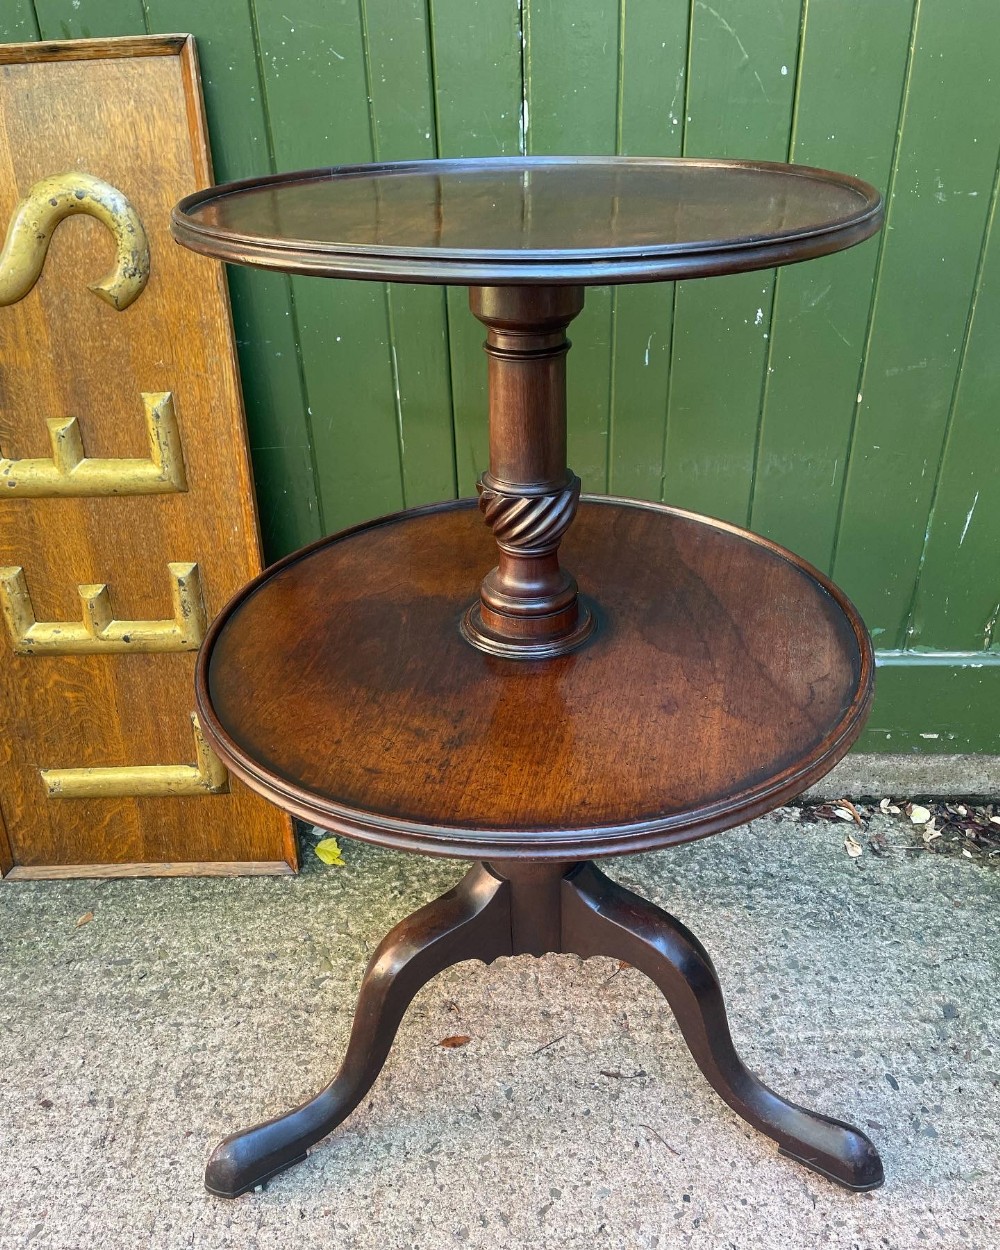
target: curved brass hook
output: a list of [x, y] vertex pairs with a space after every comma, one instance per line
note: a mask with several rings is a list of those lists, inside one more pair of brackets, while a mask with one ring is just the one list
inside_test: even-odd
[[136, 211], [124, 194], [105, 181], [83, 172], [69, 172], [44, 178], [34, 184], [15, 210], [0, 257], [0, 307], [12, 304], [24, 297], [33, 287], [41, 273], [52, 234], [60, 221], [72, 214], [83, 213], [93, 216], [105, 224], [114, 235], [116, 246], [115, 267], [100, 281], [89, 285], [89, 289], [117, 310], [122, 311], [141, 294], [149, 278], [149, 246], [145, 231]]

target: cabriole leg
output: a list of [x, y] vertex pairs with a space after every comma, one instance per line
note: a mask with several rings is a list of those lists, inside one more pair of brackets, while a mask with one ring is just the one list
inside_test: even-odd
[[331, 1083], [316, 1096], [290, 1112], [227, 1138], [218, 1146], [207, 1165], [205, 1183], [211, 1194], [234, 1198], [304, 1158], [309, 1148], [339, 1125], [362, 1100], [383, 1067], [407, 1006], [420, 988], [446, 967], [473, 958], [488, 963], [510, 951], [509, 885], [477, 864], [455, 888], [411, 915], [390, 932], [373, 955], [363, 979], [349, 1042], [341, 1068]]
[[603, 955], [621, 959], [643, 971], [664, 993], [696, 1063], [718, 1094], [748, 1123], [777, 1142], [782, 1153], [850, 1189], [867, 1190], [880, 1186], [884, 1181], [883, 1167], [874, 1146], [864, 1133], [843, 1122], [802, 1108], [775, 1094], [745, 1067], [731, 1039], [721, 987], [710, 959], [698, 939], [672, 916], [606, 877], [592, 864], [584, 864], [563, 880], [563, 949], [584, 956]]

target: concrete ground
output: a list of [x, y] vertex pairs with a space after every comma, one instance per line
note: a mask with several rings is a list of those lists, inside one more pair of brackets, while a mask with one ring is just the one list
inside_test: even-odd
[[[726, 990], [734, 1033], [747, 1061], [783, 1094], [866, 1128], [883, 1154], [888, 1184], [870, 1195], [846, 1193], [785, 1158], [719, 1101], [693, 1066], [663, 1001], [639, 973], [606, 960], [521, 958], [453, 969], [418, 995], [379, 1084], [347, 1124], [298, 1167], [234, 1203], [209, 1197], [200, 1184], [205, 1159], [221, 1134], [285, 1109], [326, 1081], [339, 1060], [365, 958], [391, 923], [456, 880], [462, 865], [344, 844], [346, 867], [323, 868], [312, 855], [300, 878], [16, 883], [0, 887], [0, 1247], [305, 1250], [309, 1248], [586, 1247], [805, 1250], [989, 1250], [1000, 1245], [1000, 1052], [999, 873], [990, 864], [920, 852], [847, 857], [843, 826], [784, 811], [742, 829], [676, 850], [609, 862], [607, 871], [685, 919], [710, 948]], [[455, 1033], [473, 1038], [458, 1050], [437, 1044]]]
[[840, 763], [807, 793], [808, 797], [829, 799], [875, 797], [892, 794], [919, 797], [960, 795], [968, 799], [983, 798], [994, 801], [1000, 793], [1000, 756], [967, 754], [940, 755], [928, 754], [862, 754], [851, 751]]

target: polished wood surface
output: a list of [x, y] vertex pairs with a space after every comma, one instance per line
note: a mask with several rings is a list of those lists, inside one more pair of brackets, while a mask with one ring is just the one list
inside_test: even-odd
[[[0, 309], [0, 455], [15, 461], [52, 457], [46, 420], [76, 418], [86, 456], [111, 461], [150, 457], [142, 394], [171, 392], [184, 474], [165, 494], [28, 497], [0, 488], [0, 566], [22, 568], [37, 621], [80, 625], [80, 586], [105, 584], [118, 620], [155, 621], [173, 616], [168, 563], [196, 563], [209, 619], [262, 566], [225, 278], [221, 269], [173, 245], [168, 226], [170, 208], [179, 196], [212, 180], [193, 40], [170, 38], [4, 46], [0, 51], [0, 217], [5, 225], [20, 198], [42, 177], [82, 169], [116, 187], [133, 204], [150, 242], [150, 276], [145, 290], [122, 312], [95, 298], [87, 286], [105, 274], [114, 255], [111, 235], [94, 219], [77, 215], [56, 226], [40, 278], [24, 298]], [[0, 803], [11, 846], [0, 865], [33, 876], [190, 872], [194, 863], [261, 864], [276, 872], [296, 862], [289, 818], [235, 782], [225, 792], [183, 797], [49, 798], [40, 769], [193, 765], [197, 756], [192, 731], [194, 652], [19, 654], [0, 617]]]
[[844, 754], [860, 729], [871, 695], [872, 657], [865, 629], [841, 593], [791, 554], [741, 530], [658, 506], [596, 500], [584, 502], [563, 543], [564, 555], [599, 623], [588, 645], [570, 655], [542, 661], [498, 659], [470, 647], [460, 633], [461, 617], [490, 555], [491, 537], [468, 501], [400, 515], [332, 537], [277, 565], [238, 597], [216, 622], [199, 660], [198, 703], [205, 731], [247, 783], [306, 819], [387, 845], [441, 854], [567, 858], [667, 845], [736, 825], [796, 794]]
[[380, 945], [366, 971], [345, 1061], [329, 1086], [299, 1108], [223, 1140], [205, 1170], [209, 1192], [232, 1198], [297, 1162], [360, 1103], [379, 1073], [408, 1002], [429, 977], [461, 959], [561, 952], [614, 955], [643, 969], [667, 995], [696, 1063], [728, 1104], [800, 1162], [851, 1189], [874, 1189], [884, 1176], [871, 1140], [850, 1125], [798, 1107], [770, 1091], [746, 1068], [733, 1047], [718, 979], [703, 946], [679, 923], [579, 859], [661, 847], [723, 830], [769, 810], [827, 772], [859, 734], [872, 697], [873, 657], [868, 632], [844, 594], [805, 562], [764, 539], [707, 517], [625, 500], [579, 500], [579, 481], [566, 464], [566, 327], [582, 307], [585, 284], [753, 269], [848, 247], [879, 228], [882, 204], [873, 189], [840, 175], [736, 163], [521, 159], [363, 168], [278, 177], [207, 191], [175, 209], [174, 235], [188, 246], [228, 260], [327, 275], [468, 283], [472, 311], [486, 326], [490, 389], [490, 466], [478, 482], [484, 529], [467, 501], [411, 510], [334, 535], [282, 561], [238, 595], [215, 622], [198, 659], [197, 700], [206, 733], [235, 773], [283, 807], [321, 825], [389, 847], [482, 859], [457, 888], [402, 922]]
[[415, 994], [437, 973], [463, 960], [490, 962], [502, 956], [569, 952], [586, 958], [599, 955], [624, 960], [646, 974], [662, 990], [695, 1062], [720, 1097], [747, 1122], [777, 1142], [781, 1152], [847, 1188], [865, 1191], [882, 1185], [884, 1178], [881, 1160], [869, 1137], [849, 1124], [792, 1103], [764, 1085], [743, 1063], [731, 1038], [721, 987], [710, 957], [696, 937], [677, 919], [611, 880], [592, 864], [505, 864], [476, 864], [456, 887], [400, 922], [375, 950], [364, 976], [346, 1055], [334, 1079], [315, 1096], [292, 1111], [227, 1137], [213, 1153], [206, 1170], [206, 1187], [219, 1197], [234, 1198], [305, 1158], [309, 1149], [338, 1126], [365, 1097], [384, 1064], [404, 1014]]
[[174, 235], [188, 247], [226, 260], [295, 272], [419, 282], [471, 284], [542, 283], [605, 284], [732, 272], [768, 267], [842, 250], [877, 232], [882, 220], [882, 200], [873, 187], [851, 176], [806, 167], [755, 162], [625, 157], [514, 157], [472, 160], [441, 160], [343, 167], [278, 175], [215, 187], [186, 198], [173, 213]]
[[477, 483], [481, 511], [497, 543], [498, 565], [482, 580], [479, 599], [463, 617], [462, 630], [469, 643], [493, 655], [536, 659], [566, 654], [584, 643], [594, 630], [595, 618], [578, 596], [576, 579], [559, 565], [558, 550], [562, 537], [575, 518], [580, 496], [581, 480], [567, 467], [566, 358], [570, 345], [565, 328], [584, 306], [583, 287], [505, 287], [473, 288], [470, 292], [470, 309], [488, 329], [484, 348], [489, 361], [490, 464]]

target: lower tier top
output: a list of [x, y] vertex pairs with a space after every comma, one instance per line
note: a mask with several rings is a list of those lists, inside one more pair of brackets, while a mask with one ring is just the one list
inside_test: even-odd
[[768, 811], [821, 777], [843, 756], [861, 729], [873, 693], [871, 642], [853, 606], [821, 574], [775, 544], [728, 525], [661, 506], [613, 500], [586, 500], [562, 545], [562, 557], [599, 619], [595, 635], [581, 650], [553, 660], [507, 660], [484, 654], [464, 641], [458, 625], [496, 551], [490, 534], [470, 501], [401, 513], [330, 537], [280, 562], [242, 592], [217, 619], [199, 657], [198, 704], [203, 727], [228, 765], [254, 789], [307, 821], [385, 846], [444, 855], [568, 860], [659, 847], [719, 832]]

